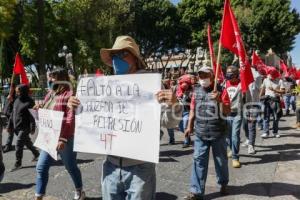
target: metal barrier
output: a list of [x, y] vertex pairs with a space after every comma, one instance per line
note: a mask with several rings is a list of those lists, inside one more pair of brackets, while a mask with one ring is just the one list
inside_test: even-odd
[[[38, 88], [30, 88], [30, 96], [32, 97], [36, 104], [40, 104], [42, 103], [47, 92], [46, 89]], [[0, 112], [2, 112], [4, 106], [7, 100], [7, 97], [9, 93], [9, 90], [0, 90]]]

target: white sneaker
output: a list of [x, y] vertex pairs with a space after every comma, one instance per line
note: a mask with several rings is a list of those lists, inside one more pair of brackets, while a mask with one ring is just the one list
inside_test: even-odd
[[244, 143], [243, 142], [241, 146], [243, 147], [247, 147], [249, 144], [249, 140], [247, 138]]
[[278, 133], [276, 134], [275, 135], [276, 138], [280, 138], [280, 134]]
[[271, 137], [275, 137], [275, 134], [274, 133], [270, 133], [269, 137], [270, 136]]
[[268, 136], [268, 134], [266, 133], [264, 133], [260, 136], [263, 138], [267, 138]]
[[256, 152], [253, 145], [249, 145], [248, 148], [248, 154], [255, 154]]
[[73, 200], [84, 200], [86, 196], [85, 197], [85, 192], [82, 190], [78, 190], [74, 192], [76, 193], [75, 194]]

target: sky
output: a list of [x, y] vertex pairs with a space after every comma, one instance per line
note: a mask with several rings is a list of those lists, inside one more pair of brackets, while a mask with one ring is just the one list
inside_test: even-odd
[[[293, 62], [299, 69], [300, 67], [300, 34], [299, 34], [296, 39], [295, 43], [294, 48], [291, 53]], [[297, 10], [300, 14], [300, 1], [298, 0], [292, 0], [292, 8], [298, 9]]]
[[[294, 48], [291, 52], [293, 62], [299, 69], [300, 67], [300, 33], [296, 38], [294, 46]], [[300, 13], [300, 0], [291, 0], [292, 2], [292, 3], [291, 7], [294, 8]], [[172, 3], [176, 4], [181, 1], [179, 0], [171, 0]]]

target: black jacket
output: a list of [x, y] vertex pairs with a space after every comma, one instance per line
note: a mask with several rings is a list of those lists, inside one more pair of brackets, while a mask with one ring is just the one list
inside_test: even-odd
[[22, 85], [23, 86], [19, 86], [20, 94], [16, 99], [13, 106], [13, 110], [10, 117], [9, 121], [9, 125], [8, 128], [13, 130], [17, 132], [21, 130], [29, 133], [34, 131], [35, 129], [35, 121], [33, 117], [30, 113], [28, 109], [32, 108], [35, 104], [33, 100], [28, 94], [28, 90], [29, 90], [28, 86]]

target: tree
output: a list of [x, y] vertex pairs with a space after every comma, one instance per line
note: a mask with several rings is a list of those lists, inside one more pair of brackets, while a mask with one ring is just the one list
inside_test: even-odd
[[17, 3], [16, 0], [9, 0], [5, 1], [1, 1], [0, 4], [0, 75], [2, 76], [1, 80], [3, 81], [3, 77], [7, 76], [5, 68], [4, 55], [3, 57], [4, 53], [5, 39], [6, 40], [12, 35], [12, 31], [13, 29], [11, 25], [12, 22], [14, 18], [15, 12], [15, 8]]
[[[231, 0], [231, 4], [237, 18], [242, 34], [243, 39], [247, 50], [258, 49], [264, 52], [271, 48], [280, 55], [282, 55], [293, 48], [295, 37], [300, 31], [300, 20], [299, 13], [290, 9], [291, 4], [290, 0]], [[221, 27], [223, 0], [183, 0], [179, 5], [179, 11], [181, 14], [181, 20], [190, 26], [190, 36], [192, 47], [201, 46], [207, 49], [206, 34], [206, 23], [211, 23], [213, 31], [212, 36], [214, 41], [217, 43], [219, 38], [219, 31]], [[229, 58], [226, 51], [224, 52], [222, 57], [224, 62], [229, 63]]]

